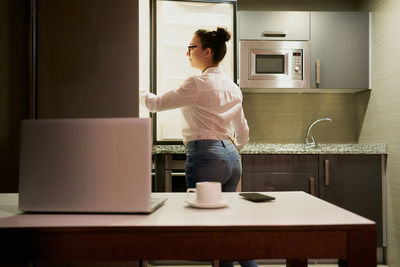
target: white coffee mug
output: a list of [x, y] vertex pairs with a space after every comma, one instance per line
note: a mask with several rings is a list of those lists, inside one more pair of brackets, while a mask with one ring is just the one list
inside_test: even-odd
[[[198, 203], [219, 203], [221, 200], [221, 183], [219, 182], [199, 182], [197, 183], [196, 184], [196, 188], [188, 188], [187, 191], [187, 198], [192, 201], [196, 201]], [[196, 197], [194, 198], [190, 193], [196, 193]]]

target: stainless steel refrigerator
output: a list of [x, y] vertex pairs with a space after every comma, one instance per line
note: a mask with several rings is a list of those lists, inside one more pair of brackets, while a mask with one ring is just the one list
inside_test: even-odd
[[[170, 90], [178, 88], [188, 76], [201, 74], [200, 70], [194, 69], [190, 66], [186, 53], [187, 49], [195, 31], [199, 29], [216, 30], [217, 27], [225, 27], [231, 34], [231, 39], [227, 44], [227, 53], [220, 65], [226, 74], [236, 82], [236, 0], [232, 1], [186, 1], [152, 0], [150, 10], [151, 8], [151, 64], [150, 87], [153, 92], [160, 95]], [[182, 143], [181, 122], [183, 119], [180, 109], [173, 109], [175, 110], [164, 111], [153, 114], [153, 144]]]

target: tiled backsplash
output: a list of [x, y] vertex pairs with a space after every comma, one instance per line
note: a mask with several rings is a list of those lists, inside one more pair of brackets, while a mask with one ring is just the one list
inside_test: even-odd
[[363, 92], [361, 97], [354, 94], [332, 94], [328, 93], [320, 94], [309, 93], [295, 94], [269, 94], [245, 93], [243, 104], [245, 113], [250, 129], [250, 142], [283, 143], [303, 143], [308, 126], [317, 119], [328, 117], [333, 118], [332, 122], [324, 121], [317, 124], [312, 128], [312, 134], [318, 143], [357, 143], [362, 122], [368, 102], [369, 92]]

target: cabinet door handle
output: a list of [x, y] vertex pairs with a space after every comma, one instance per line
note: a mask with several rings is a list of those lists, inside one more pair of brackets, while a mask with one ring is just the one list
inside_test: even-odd
[[172, 192], [172, 171], [170, 170], [165, 170], [164, 172], [165, 178], [164, 176], [165, 182], [164, 180], [165, 186], [165, 192]]
[[178, 176], [182, 177], [186, 176], [185, 172], [172, 172], [171, 175], [174, 176]]
[[324, 161], [325, 165], [325, 186], [329, 186], [330, 185], [329, 172], [329, 160], [326, 160]]
[[309, 182], [310, 180], [310, 190], [309, 190], [311, 195], [316, 196], [315, 191], [315, 178], [311, 177], [310, 176]]
[[316, 86], [319, 87], [321, 81], [320, 72], [320, 61], [318, 58], [315, 63], [316, 65]]
[[261, 34], [265, 37], [286, 37], [287, 33], [286, 32], [278, 31], [265, 31]]

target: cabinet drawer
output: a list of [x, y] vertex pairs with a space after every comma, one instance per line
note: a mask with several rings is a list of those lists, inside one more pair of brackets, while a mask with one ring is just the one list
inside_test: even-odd
[[318, 173], [310, 174], [304, 174], [282, 173], [243, 173], [243, 191], [303, 191], [311, 194], [316, 195], [318, 191]]
[[243, 169], [243, 173], [250, 172], [273, 172], [296, 173], [318, 173], [318, 155], [286, 154], [276, 154], [254, 155], [247, 155], [243, 154], [242, 157]]

